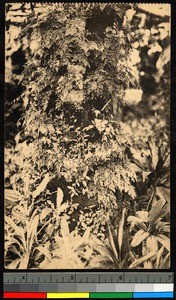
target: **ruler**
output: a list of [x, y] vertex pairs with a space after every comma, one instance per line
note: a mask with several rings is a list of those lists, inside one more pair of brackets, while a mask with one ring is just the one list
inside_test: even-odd
[[4, 298], [47, 298], [103, 298], [140, 298], [174, 298], [174, 272], [45, 272], [6, 272], [3, 274], [4, 292]]
[[67, 272], [36, 272], [5, 272], [3, 275], [3, 280], [4, 284], [29, 284], [29, 285], [41, 283], [46, 283], [50, 284], [55, 283], [65, 283], [69, 284], [73, 283], [77, 284], [94, 283], [102, 284], [111, 283], [119, 283], [117, 284], [126, 283], [174, 283], [174, 272], [111, 272]]
[[33, 272], [6, 272], [3, 277], [4, 288], [7, 292], [14, 291], [45, 291], [49, 292], [56, 291], [67, 291], [71, 292], [76, 291], [112, 291], [119, 291], [123, 292], [128, 291], [130, 292], [135, 291], [145, 291], [161, 291], [163, 288], [170, 291], [173, 290], [174, 276], [174, 272], [146, 272], [142, 272], [138, 273], [134, 272], [117, 272], [113, 273], [99, 272], [90, 272], [92, 273], [84, 272], [69, 273], [63, 272], [49, 272], [45, 273]]

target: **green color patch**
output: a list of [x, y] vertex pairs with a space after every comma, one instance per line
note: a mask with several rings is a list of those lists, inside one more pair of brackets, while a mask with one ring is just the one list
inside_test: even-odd
[[128, 292], [130, 293], [124, 292], [121, 293], [117, 292], [98, 292], [94, 293], [90, 293], [90, 298], [100, 298], [98, 299], [103, 298], [101, 299], [105, 298], [112, 299], [112, 298], [121, 299], [130, 298], [131, 300], [132, 296], [132, 293]]

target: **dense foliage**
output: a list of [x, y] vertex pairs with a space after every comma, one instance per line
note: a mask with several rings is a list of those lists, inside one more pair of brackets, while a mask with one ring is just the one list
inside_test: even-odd
[[[169, 268], [170, 262], [169, 235], [170, 231], [169, 222], [169, 149], [168, 145], [169, 129], [169, 60], [163, 56], [169, 45], [169, 36], [152, 27], [163, 28], [159, 16], [152, 25], [150, 15], [146, 14], [146, 21], [141, 25], [141, 15], [136, 6], [126, 4], [74, 3], [44, 4], [42, 12], [34, 9], [21, 25], [18, 40], [25, 56], [20, 76], [17, 80], [20, 87], [19, 95], [12, 104], [6, 103], [13, 110], [20, 106], [20, 116], [15, 119], [16, 129], [14, 136], [6, 135], [5, 166], [5, 216], [6, 230], [5, 235], [6, 243], [5, 266], [10, 269], [20, 269], [33, 268], [41, 269], [103, 268]], [[146, 88], [142, 76], [147, 76], [154, 81], [154, 93]], [[161, 39], [162, 55], [150, 60], [150, 53], [158, 53], [156, 49], [152, 50]], [[147, 69], [148, 64], [152, 64], [155, 59], [155, 69]], [[134, 62], [134, 50], [139, 57], [138, 61]], [[9, 113], [6, 117], [7, 128], [9, 128]], [[157, 31], [157, 36], [152, 34], [152, 30]]]

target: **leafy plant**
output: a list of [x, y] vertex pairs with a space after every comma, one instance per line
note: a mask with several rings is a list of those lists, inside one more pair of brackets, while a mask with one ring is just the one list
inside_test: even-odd
[[[162, 24], [162, 18], [140, 10], [140, 5], [112, 3], [55, 3], [38, 4], [33, 5], [23, 4], [7, 4], [7, 37], [10, 45], [16, 45], [17, 54], [7, 48], [7, 62], [11, 63], [21, 50], [25, 58], [17, 69], [19, 73], [15, 75], [15, 65], [7, 77], [8, 84], [15, 82], [14, 96], [7, 95], [6, 129], [15, 127], [6, 136], [5, 167], [5, 267], [11, 269], [63, 269], [92, 269], [115, 269], [170, 268], [169, 210], [170, 194], [168, 130], [169, 76], [168, 21]], [[24, 23], [19, 22], [18, 30], [14, 30], [14, 13], [18, 21], [16, 14], [17, 7], [24, 12]], [[150, 93], [142, 77], [152, 79], [156, 92]]]
[[147, 144], [145, 148], [141, 154], [137, 151], [131, 149], [132, 155], [132, 161], [137, 165], [137, 170], [142, 176], [142, 181], [148, 189], [146, 194], [150, 194], [150, 198], [148, 195], [141, 197], [148, 201], [147, 206], [148, 211], [152, 206], [153, 202], [155, 198], [159, 199], [163, 199], [163, 196], [169, 203], [170, 199], [169, 189], [170, 187], [170, 160], [169, 162], [170, 157], [168, 147], [165, 143], [158, 145], [157, 146], [155, 140], [150, 140]]
[[[165, 255], [166, 251], [170, 252], [170, 240], [169, 236], [170, 228], [170, 223], [162, 220], [168, 215], [169, 211], [168, 203], [164, 200], [160, 199], [154, 203], [150, 211], [138, 211], [135, 216], [129, 216], [127, 220], [130, 224], [130, 230], [136, 232], [132, 239], [131, 243], [131, 247], [137, 247], [142, 245], [142, 255], [146, 255], [149, 253], [153, 252], [157, 253], [155, 263], [150, 262], [145, 264], [145, 267], [152, 268], [158, 267], [158, 262], [161, 257]], [[157, 259], [157, 264], [156, 262]]]
[[6, 229], [5, 229], [7, 234], [6, 236], [5, 245], [6, 251], [5, 258], [8, 262], [8, 256], [12, 255], [13, 254], [16, 258], [13, 257], [13, 261], [8, 264], [5, 266], [9, 269], [28, 269], [30, 261], [33, 257], [36, 245], [37, 245], [37, 231], [39, 223], [39, 216], [36, 211], [35, 211], [30, 218], [26, 220], [22, 226], [21, 225], [17, 225], [11, 218], [7, 216], [5, 217]]
[[55, 234], [54, 239], [54, 243], [50, 249], [45, 247], [39, 247], [38, 250], [40, 250], [40, 254], [44, 253], [45, 257], [39, 267], [41, 269], [78, 269], [87, 268], [93, 252], [93, 248], [90, 242], [92, 236], [90, 233], [90, 229], [86, 230], [83, 236], [79, 235], [76, 229], [70, 232], [68, 221], [68, 217], [64, 216], [61, 219], [61, 225], [60, 236], [57, 234]]

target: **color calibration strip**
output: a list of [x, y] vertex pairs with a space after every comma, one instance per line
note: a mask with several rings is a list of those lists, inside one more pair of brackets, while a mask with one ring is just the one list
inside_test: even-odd
[[136, 292], [132, 293], [130, 292], [124, 293], [112, 292], [107, 292], [85, 293], [87, 292], [82, 293], [76, 292], [78, 293], [47, 293], [43, 292], [33, 293], [26, 293], [20, 292], [16, 293], [12, 292], [5, 292], [3, 298], [10, 298], [15, 299], [13, 298], [34, 299], [85, 299], [134, 299], [141, 298], [143, 299], [148, 298], [152, 298], [165, 299], [174, 298], [174, 293], [172, 292]]

